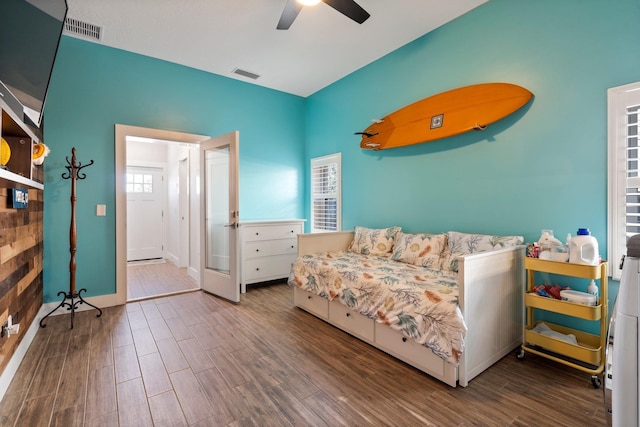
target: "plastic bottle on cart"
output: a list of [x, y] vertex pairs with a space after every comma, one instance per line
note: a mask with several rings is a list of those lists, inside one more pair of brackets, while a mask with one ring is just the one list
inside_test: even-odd
[[592, 279], [589, 284], [587, 288], [587, 293], [588, 293], [597, 297], [599, 292], [598, 287], [595, 282], [596, 281]]
[[593, 265], [598, 265], [600, 261], [597, 241], [590, 233], [589, 228], [579, 228], [576, 236], [571, 238], [569, 253], [569, 261], [573, 263]]

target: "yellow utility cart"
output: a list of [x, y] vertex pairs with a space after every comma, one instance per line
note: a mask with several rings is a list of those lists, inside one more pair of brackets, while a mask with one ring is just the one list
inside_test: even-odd
[[[524, 342], [516, 355], [519, 359], [523, 359], [526, 351], [564, 364], [592, 375], [592, 383], [595, 388], [600, 388], [601, 380], [599, 376], [604, 371], [608, 312], [608, 299], [607, 262], [603, 261], [598, 265], [587, 265], [545, 260], [527, 257], [524, 262], [527, 270], [527, 287], [525, 295], [526, 321], [524, 333]], [[599, 295], [596, 306], [589, 306], [547, 297], [540, 296], [534, 292], [536, 272], [575, 277], [599, 281]], [[534, 309], [545, 310], [590, 321], [599, 322], [599, 335], [592, 334], [566, 327], [545, 322], [552, 330], [565, 334], [574, 334], [577, 340], [578, 345], [532, 331], [538, 322], [534, 322]]]

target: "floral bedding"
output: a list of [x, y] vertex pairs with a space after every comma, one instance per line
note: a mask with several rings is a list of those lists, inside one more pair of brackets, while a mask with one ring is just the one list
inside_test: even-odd
[[434, 353], [452, 364], [457, 365], [463, 350], [466, 327], [458, 305], [458, 293], [457, 272], [444, 269], [433, 269], [397, 261], [387, 256], [364, 255], [350, 251], [306, 255], [298, 258], [293, 265], [289, 278], [289, 284], [332, 300], [336, 300], [375, 321], [382, 323], [425, 346], [429, 347]]

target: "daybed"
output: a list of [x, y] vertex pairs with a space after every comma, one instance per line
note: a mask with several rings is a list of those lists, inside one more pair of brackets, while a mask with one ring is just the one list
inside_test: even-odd
[[357, 226], [355, 231], [305, 234], [298, 235], [298, 257], [292, 266], [288, 282], [294, 288], [294, 303], [298, 307], [440, 380], [451, 386], [467, 386], [469, 381], [521, 344], [523, 331], [524, 247], [520, 236], [494, 236], [452, 232], [437, 234], [404, 234], [399, 227], [375, 230]]

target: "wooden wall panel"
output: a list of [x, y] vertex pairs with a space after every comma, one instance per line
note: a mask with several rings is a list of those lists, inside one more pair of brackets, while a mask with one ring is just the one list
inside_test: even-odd
[[10, 188], [15, 187], [15, 183], [0, 179], [0, 325], [5, 325], [8, 315], [14, 316], [13, 323], [20, 323], [19, 334], [0, 338], [0, 374], [2, 373], [34, 320], [42, 304], [43, 292], [43, 281], [42, 277], [43, 261], [43, 190], [28, 188], [29, 199], [27, 209], [15, 209], [11, 207]]

